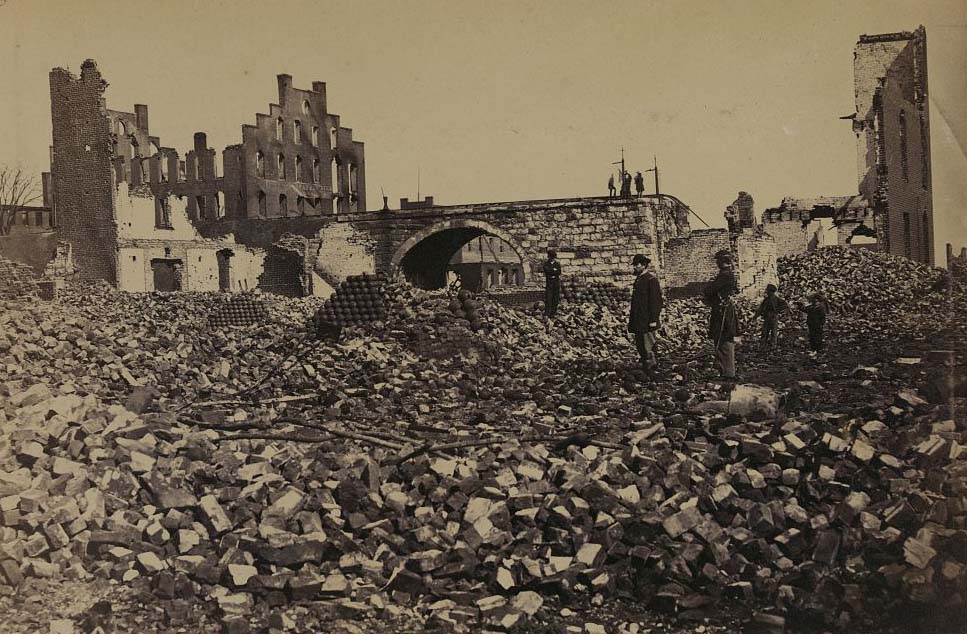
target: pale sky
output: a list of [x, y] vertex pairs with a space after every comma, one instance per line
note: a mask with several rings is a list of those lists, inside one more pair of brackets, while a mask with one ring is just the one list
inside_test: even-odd
[[240, 127], [277, 100], [276, 74], [291, 73], [295, 87], [309, 88], [313, 79], [327, 82], [330, 107], [366, 146], [368, 207], [379, 209], [383, 189], [395, 208], [400, 197], [416, 198], [418, 171], [421, 192], [442, 204], [605, 195], [608, 175], [623, 146], [630, 171], [645, 169], [657, 154], [663, 191], [679, 197], [714, 226], [724, 226], [723, 211], [741, 189], [753, 194], [758, 214], [787, 196], [848, 195], [857, 192], [855, 137], [845, 116], [854, 112], [852, 57], [858, 35], [927, 28], [937, 262], [943, 263], [945, 242], [967, 247], [967, 3], [963, 0], [910, 1], [711, 1], [706, 0], [577, 2], [491, 1], [388, 2], [228, 1], [0, 0], [0, 140], [0, 164], [18, 163], [35, 172], [47, 169], [50, 138], [48, 70], [59, 65], [78, 73], [83, 59], [94, 58], [109, 84], [108, 107], [132, 112], [135, 102], [149, 105], [151, 133], [183, 154], [190, 148], [194, 131], [207, 131], [210, 146], [220, 150], [241, 140]]

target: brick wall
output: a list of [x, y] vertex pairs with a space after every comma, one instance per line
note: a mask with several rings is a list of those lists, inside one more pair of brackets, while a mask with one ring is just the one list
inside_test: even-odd
[[714, 260], [714, 253], [724, 249], [730, 249], [730, 237], [727, 229], [695, 229], [686, 237], [673, 238], [665, 242], [663, 252], [663, 265], [659, 276], [663, 286], [668, 289], [670, 297], [696, 296], [700, 295], [705, 283], [717, 274], [718, 268]]
[[765, 288], [769, 283], [778, 285], [777, 260], [777, 244], [773, 237], [759, 230], [747, 230], [740, 233], [735, 239], [736, 269], [740, 293], [744, 296], [754, 298], [764, 295]]

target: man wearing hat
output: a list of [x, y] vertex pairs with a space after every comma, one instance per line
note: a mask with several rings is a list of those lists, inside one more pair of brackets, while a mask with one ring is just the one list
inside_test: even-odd
[[714, 357], [714, 364], [723, 379], [736, 379], [735, 360], [735, 340], [739, 333], [739, 326], [736, 309], [732, 298], [738, 291], [737, 279], [733, 271], [733, 259], [730, 250], [721, 250], [714, 255], [719, 271], [716, 277], [706, 284], [703, 301], [712, 307], [709, 325], [709, 336], [715, 348]]
[[560, 299], [560, 279], [562, 271], [560, 262], [557, 258], [557, 254], [555, 250], [547, 250], [547, 259], [543, 265], [543, 271], [545, 278], [545, 314], [547, 318], [553, 318], [556, 314], [557, 309]]
[[657, 359], [655, 351], [656, 341], [656, 333], [659, 327], [659, 319], [663, 304], [661, 288], [657, 276], [649, 269], [650, 258], [642, 253], [634, 256], [632, 264], [636, 278], [633, 286], [628, 331], [633, 334], [634, 342], [639, 354], [644, 371], [650, 378], [654, 378], [657, 367]]

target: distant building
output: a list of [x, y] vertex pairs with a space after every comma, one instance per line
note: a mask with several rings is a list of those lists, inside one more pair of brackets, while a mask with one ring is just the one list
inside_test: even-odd
[[481, 236], [465, 244], [450, 260], [450, 268], [459, 275], [464, 286], [472, 290], [522, 285], [524, 281], [524, 270], [520, 257], [509, 244], [493, 236]]

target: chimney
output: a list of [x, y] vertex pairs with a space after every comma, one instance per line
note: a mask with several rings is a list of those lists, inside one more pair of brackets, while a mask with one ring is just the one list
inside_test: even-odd
[[326, 83], [319, 81], [314, 81], [312, 84], [312, 90], [319, 95], [319, 100], [317, 103], [321, 104], [322, 112], [327, 112]]
[[207, 149], [207, 137], [206, 133], [202, 132], [196, 132], [193, 137], [194, 139], [194, 143], [193, 147], [196, 153], [203, 151]]
[[286, 94], [288, 89], [291, 89], [292, 85], [292, 75], [284, 74], [277, 75], [278, 89], [279, 97], [278, 95], [279, 104], [284, 107], [286, 102]]

